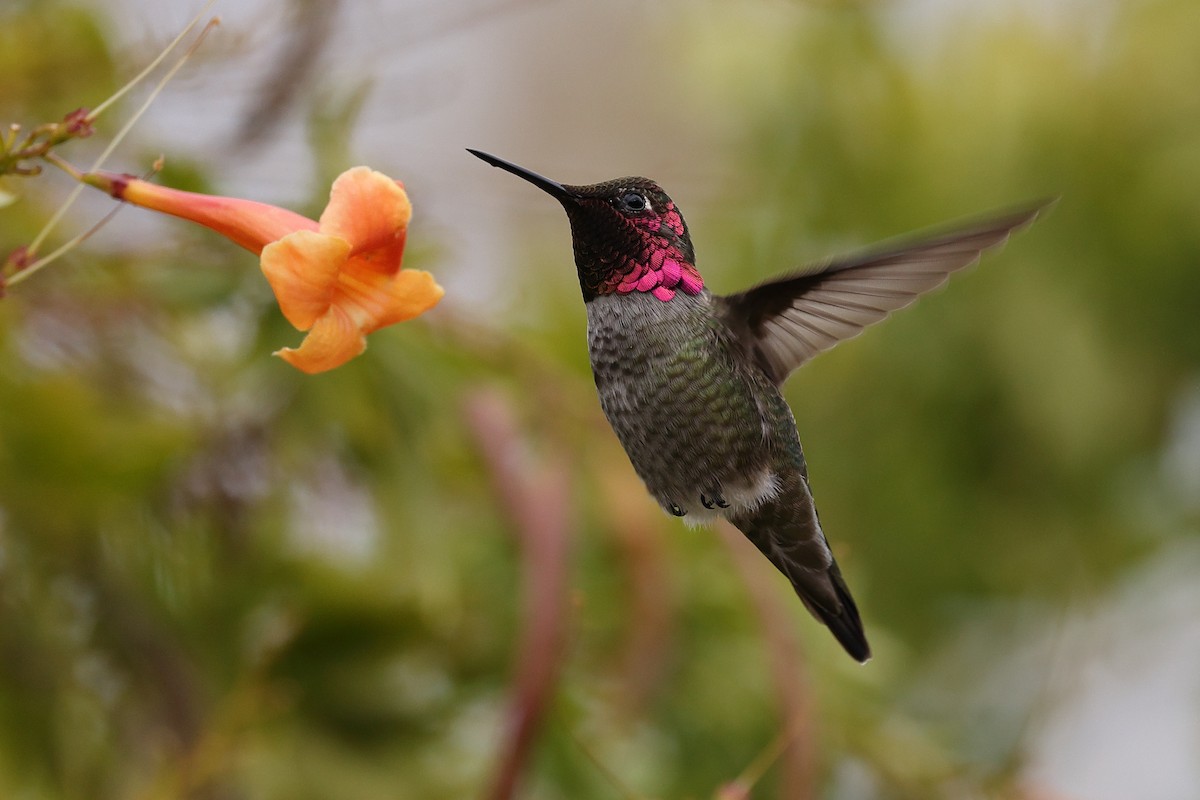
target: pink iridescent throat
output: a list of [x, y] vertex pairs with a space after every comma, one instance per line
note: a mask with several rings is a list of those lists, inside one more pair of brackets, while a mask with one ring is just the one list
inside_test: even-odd
[[705, 287], [698, 271], [670, 240], [661, 238], [662, 227], [666, 226], [675, 237], [685, 236], [685, 227], [681, 216], [673, 203], [668, 202], [665, 211], [660, 217], [647, 219], [637, 226], [649, 234], [646, 247], [639, 258], [630, 260], [628, 270], [613, 277], [604, 287], [609, 292], [628, 294], [635, 291], [652, 293], [657, 299], [666, 302], [674, 298], [677, 290], [689, 295], [698, 295]]
[[658, 248], [650, 252], [649, 257], [630, 262], [631, 269], [616, 280], [616, 285], [609, 290], [621, 294], [637, 292], [649, 292], [663, 302], [671, 300], [678, 290], [690, 295], [698, 295], [704, 288], [703, 280], [697, 270], [672, 248]]

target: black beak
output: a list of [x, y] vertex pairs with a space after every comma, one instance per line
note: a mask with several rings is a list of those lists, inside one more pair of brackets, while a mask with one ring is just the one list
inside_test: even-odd
[[484, 152], [468, 148], [468, 152], [489, 164], [513, 174], [531, 183], [561, 201], [576, 200], [575, 195], [560, 183], [548, 179], [538, 174]]

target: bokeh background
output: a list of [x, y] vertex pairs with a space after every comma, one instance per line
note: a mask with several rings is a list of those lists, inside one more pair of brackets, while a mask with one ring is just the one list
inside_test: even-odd
[[[424, 318], [374, 335], [366, 355], [326, 376], [304, 377], [268, 354], [301, 338], [282, 319], [252, 257], [207, 232], [129, 208], [68, 257], [0, 299], [0, 798], [447, 798], [507, 796], [514, 774], [519, 797], [1128, 800], [1200, 798], [1200, 91], [1200, 5], [1193, 0], [909, 0], [846, 2], [262, 0], [216, 4], [223, 21], [109, 164], [137, 173], [165, 154], [164, 183], [320, 211], [333, 175], [360, 162], [404, 179], [416, 207], [406, 264], [435, 272], [449, 294]], [[945, 290], [810, 364], [788, 383], [826, 530], [860, 605], [877, 657], [854, 665], [773, 574], [723, 529], [689, 529], [662, 515], [644, 494], [599, 412], [586, 362], [584, 323], [562, 210], [535, 190], [467, 156], [465, 146], [487, 150], [569, 183], [644, 173], [662, 182], [687, 214], [707, 283], [722, 292], [881, 238], [1051, 194], [1062, 198], [1050, 214]], [[151, 60], [199, 8], [197, 2], [9, 0], [0, 9], [0, 121], [32, 127], [104, 98]], [[0, 211], [0, 252], [27, 243], [71, 187], [63, 175], [4, 183], [17, 200]], [[145, 93], [103, 117], [97, 135], [60, 153], [85, 165]], [[85, 228], [112, 205], [95, 195], [67, 220], [60, 239]]]

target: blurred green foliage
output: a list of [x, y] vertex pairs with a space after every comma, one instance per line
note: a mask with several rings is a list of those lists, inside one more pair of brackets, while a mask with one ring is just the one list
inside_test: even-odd
[[[179, 240], [112, 257], [79, 253], [0, 302], [0, 798], [456, 798], [481, 794], [494, 765], [520, 625], [518, 548], [462, 409], [483, 386], [502, 386], [521, 422], [534, 463], [547, 454], [566, 459], [573, 487], [570, 631], [561, 684], [525, 781], [531, 797], [620, 797], [595, 759], [641, 797], [708, 797], [768, 747], [780, 722], [761, 630], [720, 538], [663, 520], [628, 480], [629, 468], [597, 413], [575, 296], [525, 306], [518, 332], [478, 327], [448, 307], [374, 339], [366, 356], [315, 380], [292, 371], [268, 353], [299, 338], [281, 318], [250, 260], [211, 234], [178, 229]], [[1108, 587], [1140, 559], [1196, 532], [1195, 513], [1159, 487], [1172, 406], [1200, 371], [1200, 49], [1200, 7], [1190, 0], [1122, 3], [1108, 26], [1066, 31], [1019, 20], [958, 30], [938, 53], [904, 54], [881, 6], [782, 9], [755, 41], [720, 41], [720, 18], [685, 23], [671, 41], [714, 105], [735, 115], [736, 184], [708, 208], [685, 203], [709, 285], [728, 291], [845, 247], [1034, 197], [1062, 194], [1055, 211], [949, 290], [807, 367], [789, 386], [826, 528], [863, 610], [878, 659], [861, 670], [791, 601], [787, 606], [806, 647], [817, 718], [819, 797], [1015, 797], [1022, 733], [1000, 717], [961, 717], [969, 697], [929, 704], [912, 699], [940, 656], [980, 625], [1017, 628]], [[112, 58], [90, 13], [36, 2], [0, 12], [0, 96], [13, 120], [51, 119], [114, 88]], [[0, 214], [0, 252], [22, 245], [50, 212], [32, 192]], [[663, 630], [643, 640], [649, 602], [661, 606]], [[173, 175], [174, 186], [203, 186], [204, 171]], [[658, 595], [638, 598], [638, 570], [646, 571]], [[437, 269], [433, 254], [413, 253], [408, 266]]]

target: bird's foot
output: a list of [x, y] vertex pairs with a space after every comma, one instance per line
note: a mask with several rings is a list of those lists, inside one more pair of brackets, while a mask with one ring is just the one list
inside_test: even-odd
[[729, 507], [729, 503], [724, 499], [720, 492], [710, 492], [706, 494], [703, 492], [700, 496], [701, 503], [708, 509], [713, 509], [717, 507], [724, 509]]
[[681, 507], [674, 503], [670, 503], [668, 507], [669, 511], [674, 515], [680, 517], [684, 516], [686, 513]]

